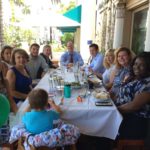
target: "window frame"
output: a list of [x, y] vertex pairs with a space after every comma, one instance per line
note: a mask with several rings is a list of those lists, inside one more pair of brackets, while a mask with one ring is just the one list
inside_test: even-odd
[[133, 31], [134, 21], [135, 15], [136, 13], [141, 11], [145, 9], [148, 9], [149, 11], [149, 5], [145, 5], [143, 6], [133, 10], [132, 13], [132, 19], [131, 28], [130, 41], [130, 48], [132, 51], [132, 45]]

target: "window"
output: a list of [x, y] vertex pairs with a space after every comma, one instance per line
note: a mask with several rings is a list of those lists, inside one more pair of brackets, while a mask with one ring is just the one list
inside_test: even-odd
[[133, 18], [133, 23], [132, 38], [132, 45], [131, 47], [133, 51], [137, 54], [143, 51], [144, 51], [145, 46], [146, 32], [146, 24], [147, 16], [148, 8], [145, 8], [145, 9], [135, 12], [134, 11]]

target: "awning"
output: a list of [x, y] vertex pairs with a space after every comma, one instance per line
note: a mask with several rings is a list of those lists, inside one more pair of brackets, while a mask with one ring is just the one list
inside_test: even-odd
[[64, 33], [67, 32], [76, 32], [77, 27], [57, 27], [57, 29], [62, 30], [60, 31]]
[[81, 23], [81, 16], [82, 6], [80, 5], [76, 7], [63, 14], [64, 16], [68, 17], [68, 18], [78, 22], [79, 23]]
[[18, 22], [12, 24], [16, 26], [27, 27], [27, 28], [30, 27], [78, 27], [80, 26], [80, 22], [79, 24], [78, 22], [71, 19], [63, 15], [55, 13], [55, 12], [50, 11], [47, 12], [47, 11], [40, 14], [32, 14], [23, 19], [22, 22]]
[[[71, 20], [76, 22], [77, 23], [81, 23], [81, 9], [82, 9], [81, 5], [78, 6], [70, 10], [63, 14], [63, 16], [64, 16]], [[65, 32], [76, 32], [76, 29], [80, 26], [72, 26], [68, 27], [56, 27], [64, 33]]]

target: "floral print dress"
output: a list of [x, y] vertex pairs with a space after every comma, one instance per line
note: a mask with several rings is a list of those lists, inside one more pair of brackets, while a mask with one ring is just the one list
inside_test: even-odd
[[[150, 77], [147, 77], [149, 78], [145, 78], [140, 80], [135, 80], [131, 82], [130, 82], [119, 89], [118, 93], [118, 97], [115, 103], [116, 103], [117, 106], [130, 102], [134, 99], [135, 95], [139, 94], [143, 92], [150, 92]], [[135, 116], [136, 115], [140, 117], [146, 118], [150, 118], [150, 104], [147, 104], [145, 105], [139, 110], [135, 112]], [[142, 102], [142, 99], [141, 100]]]

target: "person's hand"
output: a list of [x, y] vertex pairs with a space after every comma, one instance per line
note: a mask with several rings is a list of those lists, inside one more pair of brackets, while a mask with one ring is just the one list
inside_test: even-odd
[[69, 63], [67, 66], [67, 68], [69, 68], [73, 67], [73, 63]]
[[85, 71], [85, 68], [83, 67], [80, 68], [81, 71]]
[[123, 80], [123, 83], [127, 82], [129, 80], [130, 76], [128, 75], [126, 75]]
[[89, 72], [93, 73], [93, 71], [91, 67], [89, 67], [88, 70]]
[[96, 75], [98, 78], [102, 79], [102, 74], [97, 72], [93, 72], [95, 76]]
[[50, 99], [49, 101], [48, 99], [48, 102], [53, 109], [60, 113], [62, 112], [59, 106], [56, 105], [54, 101]]
[[58, 68], [60, 66], [57, 64], [53, 64], [54, 67]]
[[49, 99], [48, 101], [48, 105], [49, 103], [52, 108], [55, 104], [56, 105], [54, 101], [51, 99]]

